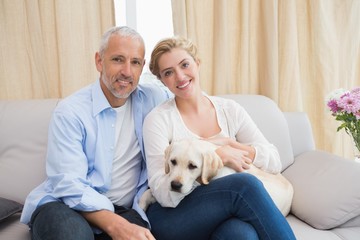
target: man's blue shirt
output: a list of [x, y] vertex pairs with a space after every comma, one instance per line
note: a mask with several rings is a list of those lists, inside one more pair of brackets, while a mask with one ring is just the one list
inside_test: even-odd
[[[99, 80], [84, 88], [59, 102], [53, 113], [49, 127], [46, 165], [47, 179], [30, 193], [26, 200], [21, 218], [21, 222], [28, 224], [34, 210], [39, 206], [52, 201], [62, 201], [71, 208], [81, 211], [93, 211], [105, 209], [114, 211], [113, 203], [103, 194], [110, 189], [111, 175], [115, 144], [115, 131], [116, 113], [110, 105], [102, 91]], [[139, 85], [131, 95], [132, 103], [132, 111], [134, 118], [135, 131], [143, 157], [141, 172], [133, 207], [147, 220], [145, 213], [138, 207], [138, 199], [147, 188], [147, 179], [144, 149], [142, 135], [142, 127], [144, 118], [151, 109], [169, 97], [169, 93], [154, 84], [152, 85]], [[118, 141], [127, 141], [121, 139]]]

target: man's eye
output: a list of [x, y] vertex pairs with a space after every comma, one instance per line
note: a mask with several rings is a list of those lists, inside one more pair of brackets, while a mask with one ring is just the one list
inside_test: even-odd
[[171, 162], [173, 166], [177, 165], [177, 163], [175, 159], [173, 159], [169, 162]]
[[141, 61], [138, 60], [134, 60], [132, 63], [136, 65], [141, 65]]
[[188, 165], [188, 167], [191, 171], [192, 170], [197, 168], [197, 166], [191, 163]]
[[120, 62], [122, 61], [122, 59], [118, 57], [116, 57], [112, 59], [113, 61]]
[[190, 64], [186, 62], [182, 64], [183, 68], [187, 68], [189, 65]]

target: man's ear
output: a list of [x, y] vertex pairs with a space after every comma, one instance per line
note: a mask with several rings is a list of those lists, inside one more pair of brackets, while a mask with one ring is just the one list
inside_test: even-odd
[[204, 185], [208, 184], [211, 179], [217, 174], [218, 169], [219, 169], [223, 167], [223, 163], [221, 159], [215, 152], [216, 151], [211, 151], [203, 154], [203, 162], [201, 180]]
[[95, 61], [96, 67], [99, 73], [100, 71], [100, 74], [103, 70], [102, 59], [99, 52], [96, 52], [95, 57]]
[[165, 162], [165, 172], [167, 175], [170, 171], [169, 161], [171, 150], [172, 152], [172, 144], [170, 144], [165, 150], [164, 156], [165, 160], [164, 158]]

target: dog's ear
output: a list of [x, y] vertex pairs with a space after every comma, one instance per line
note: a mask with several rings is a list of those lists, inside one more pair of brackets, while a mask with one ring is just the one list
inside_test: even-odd
[[165, 172], [167, 175], [170, 171], [169, 161], [171, 150], [172, 152], [172, 144], [170, 144], [165, 150], [164, 156], [165, 160]]
[[201, 180], [203, 184], [208, 184], [211, 179], [217, 174], [218, 169], [222, 168], [223, 167], [223, 163], [221, 159], [216, 153], [215, 151], [210, 151], [203, 154], [203, 164], [202, 171]]

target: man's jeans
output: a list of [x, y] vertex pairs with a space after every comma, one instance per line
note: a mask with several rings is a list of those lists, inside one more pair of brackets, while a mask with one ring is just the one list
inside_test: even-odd
[[149, 208], [147, 212], [151, 225], [153, 234], [157, 240], [177, 240], [192, 239], [197, 240], [220, 239], [226, 239], [230, 240], [239, 239], [271, 239], [275, 240], [296, 239], [288, 223], [281, 213], [277, 208], [262, 184], [256, 177], [246, 173], [240, 173], [234, 174], [212, 181], [208, 185], [197, 187], [193, 192], [183, 199], [176, 208], [163, 208], [157, 203], [152, 204]]
[[[77, 212], [69, 208], [68, 206], [61, 202], [51, 202], [41, 206], [33, 213], [30, 224], [32, 240], [46, 240], [44, 239], [53, 240], [92, 240], [96, 239], [103, 240], [111, 240], [111, 238], [105, 233], [94, 235], [93, 231], [88, 222]], [[127, 208], [115, 206], [115, 212], [129, 221], [144, 227], [148, 225], [135, 210]]]

